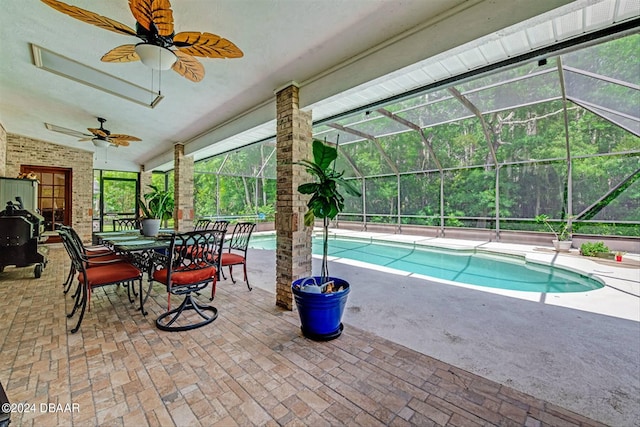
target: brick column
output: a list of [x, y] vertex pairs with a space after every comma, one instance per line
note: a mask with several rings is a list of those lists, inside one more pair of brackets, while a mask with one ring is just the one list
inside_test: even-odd
[[194, 215], [194, 161], [192, 156], [184, 156], [184, 144], [176, 144], [174, 148], [174, 200], [175, 204], [174, 213], [174, 230], [181, 232], [190, 231], [193, 229]]
[[[145, 200], [143, 195], [150, 191], [149, 185], [152, 183], [152, 171], [145, 171], [144, 165], [142, 165], [140, 170], [139, 187], [139, 197], [141, 200]], [[138, 216], [142, 216], [142, 211], [138, 212]]]
[[297, 187], [302, 183], [310, 180], [304, 168], [298, 165], [293, 165], [292, 162], [311, 158], [312, 123], [311, 114], [299, 111], [298, 85], [293, 84], [276, 92], [277, 124], [277, 186], [276, 219], [275, 223], [277, 240], [276, 255], [276, 305], [289, 310], [293, 310], [293, 296], [290, 283], [298, 278], [311, 275], [312, 267], [311, 237], [312, 227], [304, 227], [304, 214], [307, 210], [306, 205], [309, 196], [303, 196], [297, 192]]

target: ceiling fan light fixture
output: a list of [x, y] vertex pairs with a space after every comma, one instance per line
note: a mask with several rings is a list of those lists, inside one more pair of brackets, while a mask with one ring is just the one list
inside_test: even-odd
[[105, 148], [110, 146], [111, 144], [110, 142], [104, 139], [98, 138], [94, 138], [93, 137], [92, 142], [96, 147]]
[[147, 43], [140, 43], [135, 46], [135, 50], [143, 64], [155, 70], [169, 70], [177, 60], [176, 55], [169, 49], [159, 46]]

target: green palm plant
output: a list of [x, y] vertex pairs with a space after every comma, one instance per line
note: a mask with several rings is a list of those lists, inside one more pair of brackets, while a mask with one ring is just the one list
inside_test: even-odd
[[312, 145], [313, 153], [313, 161], [305, 160], [294, 163], [304, 166], [309, 174], [315, 177], [315, 182], [306, 183], [298, 186], [298, 192], [312, 196], [307, 205], [308, 209], [304, 217], [304, 225], [312, 226], [316, 218], [323, 219], [323, 254], [321, 272], [322, 279], [329, 278], [328, 265], [328, 233], [329, 221], [337, 216], [344, 208], [344, 198], [338, 189], [343, 188], [346, 193], [352, 196], [360, 197], [361, 193], [352, 183], [342, 178], [345, 172], [337, 172], [333, 169], [338, 155], [336, 147], [327, 144], [319, 140], [314, 140]]
[[170, 219], [173, 215], [174, 205], [173, 194], [169, 191], [163, 190], [155, 185], [148, 185], [152, 191], [145, 193], [142, 198], [139, 198], [139, 203], [145, 218], [165, 220]]
[[571, 232], [569, 226], [569, 222], [565, 220], [556, 228], [551, 224], [548, 215], [544, 214], [540, 214], [535, 217], [536, 222], [545, 224], [550, 230], [554, 235], [558, 241], [567, 241], [571, 239]]

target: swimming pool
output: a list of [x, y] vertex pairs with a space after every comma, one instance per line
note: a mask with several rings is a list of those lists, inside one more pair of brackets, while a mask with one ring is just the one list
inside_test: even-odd
[[[553, 293], [582, 292], [598, 289], [604, 286], [600, 281], [566, 269], [525, 261], [524, 257], [514, 256], [501, 256], [497, 254], [445, 249], [423, 246], [391, 243], [378, 241], [330, 237], [329, 242], [329, 256], [345, 258], [455, 282], [479, 286], [530, 292]], [[275, 235], [253, 236], [249, 246], [256, 249], [276, 250]], [[313, 254], [322, 255], [322, 238], [313, 238]]]

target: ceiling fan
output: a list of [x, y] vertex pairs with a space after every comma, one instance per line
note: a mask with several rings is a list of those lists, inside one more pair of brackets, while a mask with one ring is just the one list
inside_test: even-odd
[[193, 82], [200, 82], [205, 75], [204, 66], [194, 57], [223, 58], [240, 58], [244, 54], [234, 43], [215, 34], [189, 31], [175, 34], [171, 6], [169, 0], [129, 0], [129, 7], [136, 21], [136, 29], [104, 16], [55, 0], [41, 0], [42, 2], [59, 11], [84, 22], [121, 34], [135, 36], [141, 39], [142, 43], [121, 45], [108, 52], [100, 59], [104, 62], [129, 62], [141, 60], [144, 64], [152, 68], [165, 70], [170, 68]]
[[45, 127], [50, 130], [79, 138], [79, 141], [92, 141], [96, 147], [104, 147], [113, 146], [117, 147], [122, 146], [129, 146], [129, 141], [141, 141], [141, 139], [137, 137], [124, 134], [113, 134], [102, 126], [106, 121], [106, 119], [98, 117], [97, 119], [100, 123], [100, 128], [87, 128], [90, 134], [85, 133], [47, 123], [45, 123]]

